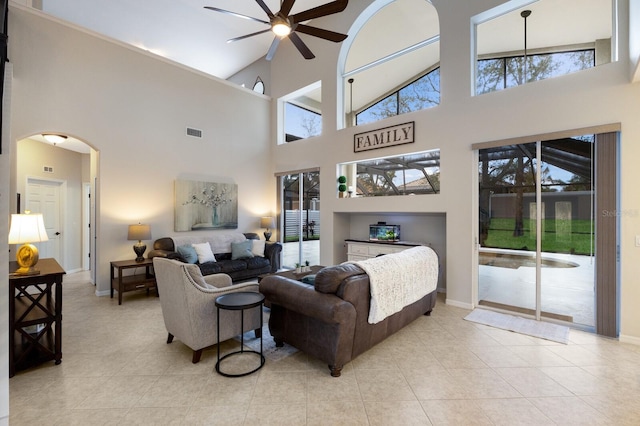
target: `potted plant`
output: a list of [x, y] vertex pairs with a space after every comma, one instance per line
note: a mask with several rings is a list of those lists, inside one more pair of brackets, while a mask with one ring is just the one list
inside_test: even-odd
[[339, 197], [342, 198], [344, 197], [344, 194], [347, 189], [347, 188], [346, 184], [347, 180], [345, 176], [339, 176], [338, 180], [339, 186], [338, 184]]

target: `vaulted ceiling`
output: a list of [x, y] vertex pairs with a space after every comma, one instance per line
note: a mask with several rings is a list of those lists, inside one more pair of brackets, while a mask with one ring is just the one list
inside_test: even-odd
[[[43, 12], [63, 20], [148, 51], [209, 74], [225, 79], [264, 57], [274, 38], [270, 32], [227, 44], [228, 39], [263, 30], [264, 24], [227, 14], [206, 10], [204, 6], [211, 6], [264, 20], [267, 16], [255, 0], [41, 0]], [[345, 67], [348, 71], [439, 34], [439, 18], [428, 0], [396, 0], [371, 17], [353, 40]], [[541, 0], [525, 5], [534, 12], [530, 18], [528, 41], [530, 48], [575, 44], [611, 37], [611, 0], [589, 0], [589, 7], [583, 7], [584, 0]], [[375, 74], [360, 73], [357, 77], [357, 91], [354, 83], [354, 107], [369, 101], [373, 97], [364, 91], [366, 87], [373, 87], [379, 91], [387, 87], [379, 87], [384, 81], [390, 91], [394, 86], [420, 72], [427, 65], [439, 61], [439, 45], [419, 53], [405, 56], [403, 63], [384, 66], [378, 71], [385, 76], [382, 80]], [[523, 21], [519, 14], [520, 9], [478, 27], [478, 53], [516, 51], [523, 49], [522, 28]], [[296, 13], [327, 3], [331, 0], [297, 0], [290, 13]], [[263, 0], [272, 11], [280, 10], [280, 0]], [[334, 31], [345, 32], [349, 29], [328, 27], [329, 17], [324, 19], [322, 27]], [[385, 31], [381, 31], [379, 22], [384, 22]], [[364, 0], [351, 0], [349, 6]], [[302, 40], [308, 40], [309, 36], [301, 34]]]

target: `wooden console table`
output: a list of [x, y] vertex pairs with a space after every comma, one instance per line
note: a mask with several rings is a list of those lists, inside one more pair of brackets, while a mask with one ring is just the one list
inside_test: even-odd
[[[150, 269], [153, 265], [153, 260], [147, 258], [140, 262], [133, 260], [111, 261], [111, 271], [110, 275], [111, 281], [110, 297], [113, 298], [114, 294], [114, 290], [118, 290], [118, 304], [121, 305], [123, 293], [134, 290], [147, 289], [147, 294], [151, 288], [156, 288], [155, 276], [151, 273]], [[140, 267], [145, 267], [145, 273], [136, 274], [125, 276], [122, 272], [127, 269], [137, 268]], [[117, 276], [114, 274], [117, 269]]]
[[61, 339], [62, 301], [62, 283], [65, 272], [54, 258], [47, 258], [39, 261], [35, 267], [41, 271], [39, 275], [15, 275], [11, 274], [18, 268], [17, 261], [9, 262], [9, 320], [10, 324], [9, 333], [9, 377], [13, 377], [16, 371], [28, 368], [45, 361], [54, 360], [56, 365], [62, 362]]

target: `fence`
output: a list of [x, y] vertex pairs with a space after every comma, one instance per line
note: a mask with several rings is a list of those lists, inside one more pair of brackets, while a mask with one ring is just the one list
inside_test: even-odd
[[[319, 239], [320, 231], [320, 211], [316, 210], [302, 210], [302, 230], [304, 239]], [[286, 210], [285, 212], [283, 225], [284, 231], [284, 241], [289, 241], [298, 237], [301, 228], [300, 211], [298, 210]]]

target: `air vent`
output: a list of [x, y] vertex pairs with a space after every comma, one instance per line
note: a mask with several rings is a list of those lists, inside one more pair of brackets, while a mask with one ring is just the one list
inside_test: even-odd
[[43, 172], [46, 173], [54, 173], [53, 167], [51, 166], [43, 166]]
[[198, 138], [202, 138], [202, 130], [197, 129], [188, 127], [187, 126], [186, 131], [187, 136], [197, 137]]

